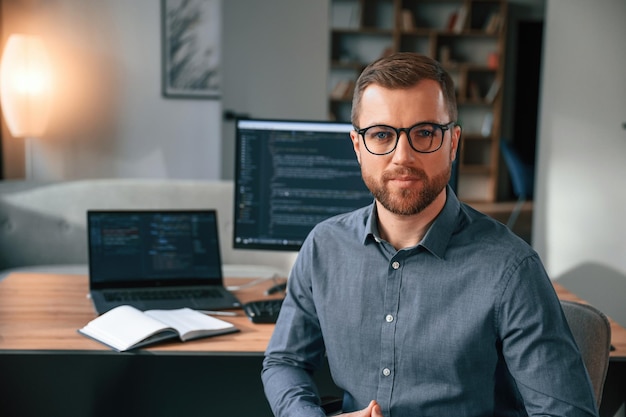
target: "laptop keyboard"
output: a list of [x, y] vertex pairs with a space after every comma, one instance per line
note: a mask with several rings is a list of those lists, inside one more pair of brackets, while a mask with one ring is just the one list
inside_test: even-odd
[[139, 301], [146, 300], [163, 300], [184, 299], [200, 297], [222, 298], [222, 295], [220, 291], [209, 289], [186, 289], [184, 290], [166, 290], [152, 291], [148, 290], [144, 291], [139, 290], [127, 291], [109, 291], [104, 293], [104, 297], [106, 301], [111, 302]]

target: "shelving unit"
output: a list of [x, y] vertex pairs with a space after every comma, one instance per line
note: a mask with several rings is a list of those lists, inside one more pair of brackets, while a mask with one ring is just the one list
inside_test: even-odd
[[468, 202], [496, 202], [499, 170], [499, 139], [501, 135], [502, 89], [504, 79], [507, 0], [331, 0], [330, 66], [328, 91], [329, 101], [329, 119], [350, 121], [351, 99], [355, 80], [367, 64], [388, 53], [398, 51], [413, 51], [425, 54], [439, 60], [451, 74], [456, 84], [460, 123], [463, 128], [460, 160], [459, 197]]

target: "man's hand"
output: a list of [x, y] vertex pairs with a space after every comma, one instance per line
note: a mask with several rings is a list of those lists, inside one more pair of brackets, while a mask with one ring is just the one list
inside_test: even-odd
[[339, 416], [350, 417], [384, 417], [380, 407], [375, 400], [372, 400], [366, 408], [358, 411], [349, 413], [342, 414]]

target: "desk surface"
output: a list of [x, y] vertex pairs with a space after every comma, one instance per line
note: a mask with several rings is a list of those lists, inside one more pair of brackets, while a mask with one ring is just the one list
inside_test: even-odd
[[[65, 275], [34, 273], [14, 273], [0, 283], [0, 351], [112, 351], [104, 346], [77, 333], [77, 329], [83, 326], [96, 316], [90, 299], [87, 298], [88, 288], [87, 277], [80, 275]], [[251, 323], [241, 310], [234, 310], [239, 314], [235, 317], [219, 317], [234, 324], [241, 332], [186, 342], [171, 342], [142, 350], [152, 352], [173, 353], [194, 352], [206, 354], [241, 353], [260, 354], [264, 352], [273, 330], [273, 325]], [[611, 320], [612, 332], [612, 344], [616, 349], [610, 353], [612, 360], [626, 360], [626, 330]], [[264, 297], [263, 293], [265, 286], [260, 285], [237, 291], [236, 295], [243, 302]], [[585, 302], [555, 282], [555, 287], [560, 299]], [[240, 279], [227, 279], [225, 283], [236, 285], [243, 281]]]
[[[107, 347], [81, 335], [76, 331], [96, 316], [91, 300], [87, 298], [88, 290], [87, 276], [34, 273], [13, 273], [0, 283], [0, 351], [14, 350], [29, 351], [110, 351]], [[156, 352], [196, 352], [208, 354], [215, 353], [243, 353], [262, 354], [269, 340], [274, 326], [265, 324], [252, 324], [241, 310], [232, 310], [237, 313], [236, 317], [219, 316], [220, 319], [233, 323], [241, 332], [182, 343], [176, 341], [141, 350]], [[242, 302], [265, 297], [262, 292], [273, 283], [269, 280], [266, 286], [258, 285], [234, 292]], [[238, 285], [246, 282], [245, 279], [226, 280], [227, 285]]]

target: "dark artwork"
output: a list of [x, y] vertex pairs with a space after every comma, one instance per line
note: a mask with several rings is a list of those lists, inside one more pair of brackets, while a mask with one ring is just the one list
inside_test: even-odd
[[163, 26], [163, 95], [170, 97], [216, 98], [220, 96], [220, 63], [221, 5], [220, 0], [162, 0]]

